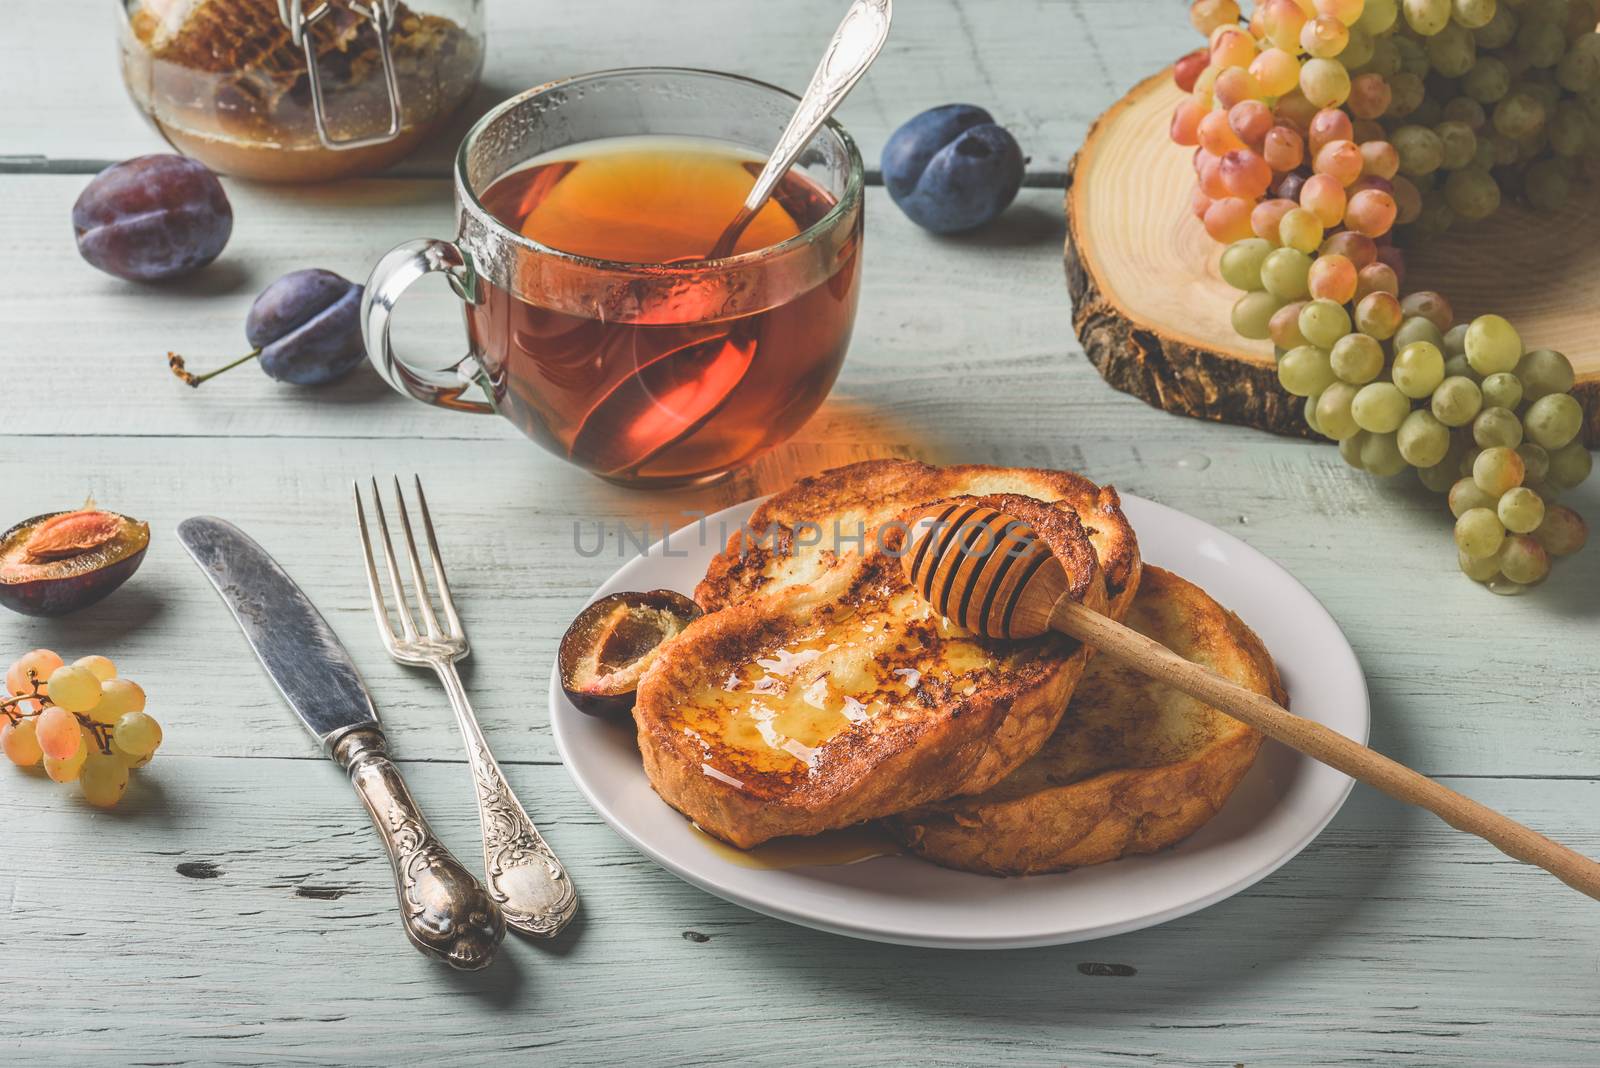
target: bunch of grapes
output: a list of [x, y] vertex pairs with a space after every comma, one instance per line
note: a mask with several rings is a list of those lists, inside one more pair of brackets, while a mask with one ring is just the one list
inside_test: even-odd
[[118, 677], [113, 662], [102, 656], [86, 656], [69, 665], [53, 651], [36, 649], [17, 660], [6, 673], [7, 697], [0, 701], [0, 748], [12, 763], [26, 768], [42, 763], [46, 774], [57, 783], [79, 782], [86, 800], [96, 807], [111, 808], [121, 800], [129, 781], [129, 770], [147, 765], [161, 742], [162, 732], [156, 720], [145, 712], [146, 696], [134, 681]]
[[1415, 467], [1428, 488], [1449, 495], [1462, 571], [1500, 593], [1517, 593], [1548, 575], [1551, 557], [1578, 551], [1588, 536], [1583, 518], [1555, 500], [1591, 473], [1571, 364], [1548, 348], [1528, 351], [1511, 323], [1494, 314], [1455, 324], [1449, 302], [1436, 292], [1404, 292], [1405, 258], [1396, 234], [1432, 234], [1491, 215], [1509, 193], [1541, 209], [1558, 208], [1588, 169], [1600, 169], [1600, 0], [1259, 0], [1246, 23], [1236, 0], [1193, 0], [1190, 19], [1210, 42], [1175, 65], [1174, 80], [1189, 95], [1175, 108], [1169, 133], [1176, 143], [1195, 148], [1193, 210], [1213, 238], [1222, 244], [1221, 277], [1241, 292], [1231, 320], [1241, 337], [1274, 341], [1283, 388], [1304, 399], [1310, 428], [1335, 441], [1349, 464], [1384, 477]]

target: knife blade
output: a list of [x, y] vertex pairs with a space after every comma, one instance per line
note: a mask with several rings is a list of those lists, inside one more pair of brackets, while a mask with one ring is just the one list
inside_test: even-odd
[[301, 722], [328, 751], [341, 733], [355, 727], [379, 725], [374, 705], [354, 663], [330, 625], [290, 577], [262, 547], [231, 522], [202, 515], [185, 520], [178, 527], [178, 537], [220, 595], [274, 684]]
[[203, 515], [179, 523], [178, 538], [215, 587], [281, 695], [331, 758], [346, 770], [385, 847], [394, 874], [402, 925], [413, 944], [425, 954], [464, 971], [488, 966], [504, 936], [504, 915], [482, 885], [432, 833], [389, 754], [372, 700], [350, 656], [326, 620], [284, 570], [262, 547], [231, 523]]

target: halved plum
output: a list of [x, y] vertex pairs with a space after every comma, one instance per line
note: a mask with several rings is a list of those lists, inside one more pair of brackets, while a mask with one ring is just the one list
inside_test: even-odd
[[626, 714], [632, 710], [638, 684], [664, 642], [675, 636], [703, 613], [692, 599], [671, 590], [615, 593], [591, 603], [571, 624], [562, 639], [558, 654], [558, 668], [563, 688], [577, 709], [592, 715]]
[[58, 616], [80, 609], [101, 600], [123, 584], [139, 568], [151, 539], [148, 524], [108, 511], [87, 507], [77, 510], [36, 516], [17, 524], [0, 537], [0, 603], [20, 613], [36, 616]]

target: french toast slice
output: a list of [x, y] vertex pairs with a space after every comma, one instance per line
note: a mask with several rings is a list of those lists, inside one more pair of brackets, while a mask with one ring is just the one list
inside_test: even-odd
[[[1087, 648], [1054, 633], [1029, 642], [995, 642], [963, 631], [930, 609], [907, 583], [897, 555], [906, 531], [897, 514], [941, 498], [970, 495], [1030, 522], [1056, 555], [1071, 564], [1075, 595], [1102, 612], [1123, 610], [1139, 574], [1136, 542], [1113, 491], [1064, 473], [998, 468], [939, 469], [900, 460], [853, 465], [803, 481], [758, 509], [751, 530], [774, 532], [771, 540], [751, 546], [736, 533], [696, 593], [707, 613], [664, 648], [640, 684], [635, 714], [643, 763], [656, 792], [708, 832], [745, 849], [776, 836], [817, 834], [994, 784], [1034, 753], [1053, 730], [1088, 660]], [[1115, 603], [1100, 563], [1102, 543], [1118, 567]], [[868, 530], [863, 541], [829, 542], [836, 520], [845, 531]], [[802, 524], [817, 524], [827, 533], [819, 544], [808, 545]]]
[[[1033, 757], [986, 793], [918, 807], [883, 822], [912, 853], [948, 867], [994, 875], [1025, 875], [1094, 864], [1168, 847], [1197, 830], [1218, 811], [1254, 761], [1263, 736], [1242, 723], [1105, 655], [1094, 657], [1055, 733]], [[1257, 692], [1286, 704], [1288, 700], [1272, 658], [1252, 630], [1197, 586], [1161, 568], [1145, 566], [1134, 603], [1123, 622], [1135, 630]]]

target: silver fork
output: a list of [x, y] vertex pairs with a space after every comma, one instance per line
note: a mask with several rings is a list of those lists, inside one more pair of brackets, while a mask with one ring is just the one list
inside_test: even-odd
[[415, 487], [445, 627], [441, 627], [422, 569], [403, 493], [397, 477], [394, 489], [423, 629], [417, 628], [395, 556], [376, 479], [372, 481], [373, 504], [400, 633], [395, 633], [375, 562], [359, 483], [354, 486], [356, 509], [373, 608], [383, 642], [394, 660], [406, 665], [432, 668], [443, 684], [462, 732], [475, 783], [483, 842], [487, 890], [500, 906], [508, 926], [527, 934], [551, 938], [565, 926], [577, 910], [577, 896], [569, 876], [510, 789], [480, 729], [455, 664], [469, 655], [470, 645], [455, 606], [419, 477]]

